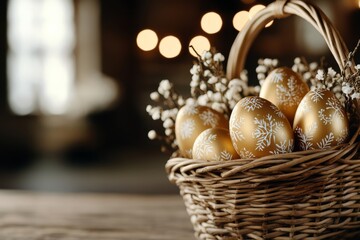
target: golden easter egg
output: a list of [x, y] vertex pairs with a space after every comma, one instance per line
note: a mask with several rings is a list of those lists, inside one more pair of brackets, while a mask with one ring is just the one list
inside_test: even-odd
[[305, 95], [309, 90], [308, 86], [303, 80], [299, 74], [295, 72], [291, 69], [287, 67], [279, 67], [270, 72], [264, 81], [260, 91], [259, 96], [268, 100], [278, 107], [285, 115], [288, 119], [291, 125], [293, 122], [294, 116], [297, 108], [300, 102]]
[[194, 105], [184, 105], [179, 111], [176, 118], [175, 125], [175, 134], [176, 138], [179, 148], [180, 152], [183, 157], [192, 158], [192, 150], [195, 140], [200, 133], [209, 128], [220, 127], [228, 129], [228, 121], [224, 115], [206, 106]]
[[254, 96], [242, 98], [235, 106], [231, 114], [229, 126], [231, 138], [235, 149], [241, 158], [249, 158], [260, 157], [275, 154], [287, 153], [292, 151], [294, 146], [294, 138], [292, 128], [286, 116], [273, 104], [269, 101], [260, 97]]
[[325, 149], [341, 144], [347, 139], [349, 132], [349, 123], [347, 115], [344, 108], [341, 103], [332, 92], [326, 89], [316, 89], [308, 92], [301, 101], [295, 115], [293, 126], [295, 135], [296, 149], [298, 150]]
[[193, 148], [192, 154], [194, 159], [209, 161], [226, 161], [234, 159], [238, 159], [239, 157], [233, 146], [231, 141], [229, 132], [227, 129], [219, 128], [211, 128], [203, 131], [196, 139], [194, 143]]

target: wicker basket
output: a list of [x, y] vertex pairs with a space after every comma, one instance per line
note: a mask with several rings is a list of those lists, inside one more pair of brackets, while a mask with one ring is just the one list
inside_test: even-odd
[[[170, 181], [177, 184], [179, 188], [195, 231], [195, 236], [199, 239], [306, 239], [360, 239], [360, 150], [359, 127], [357, 131], [353, 131], [351, 140], [345, 144], [325, 150], [315, 150], [296, 152], [253, 159], [241, 159], [225, 162], [203, 161], [181, 158], [174, 158], [167, 161], [166, 168]], [[260, 31], [267, 23], [275, 18], [281, 18], [291, 15], [297, 15], [311, 23], [320, 33], [324, 38], [341, 70], [343, 70], [348, 50], [338, 33], [323, 12], [313, 5], [297, 0], [273, 2], [255, 16], [238, 35], [234, 42], [229, 56], [227, 72], [229, 79], [238, 76], [243, 68], [246, 55], [252, 42]]]

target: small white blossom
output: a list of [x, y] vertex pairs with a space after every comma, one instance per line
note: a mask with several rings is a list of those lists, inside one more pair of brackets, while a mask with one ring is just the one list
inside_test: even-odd
[[314, 62], [312, 62], [312, 64], [311, 62], [309, 66], [310, 70], [312, 70], [313, 71], [317, 69], [318, 67], [318, 63]]
[[346, 66], [348, 67], [352, 67], [353, 64], [350, 60], [346, 62]]
[[192, 74], [192, 81], [197, 82], [200, 80], [200, 76], [198, 74], [194, 74], [193, 76]]
[[329, 67], [328, 69], [328, 73], [331, 78], [332, 76], [332, 78], [336, 76], [336, 73], [333, 68]]
[[169, 116], [170, 116], [174, 119], [175, 119], [177, 114], [179, 110], [180, 109], [174, 108], [170, 110], [170, 112]]
[[157, 136], [156, 131], [154, 130], [150, 130], [148, 133], [148, 138], [152, 140], [156, 138]]
[[260, 66], [256, 67], [256, 72], [259, 73], [266, 73], [267, 71], [267, 67], [263, 65], [258, 65]]
[[226, 90], [226, 86], [223, 84], [219, 82], [215, 84], [215, 90], [220, 92], [224, 92]]
[[203, 91], [206, 91], [207, 89], [207, 85], [206, 84], [202, 82], [200, 85], [200, 89]]
[[303, 72], [306, 70], [306, 69], [304, 64], [299, 64], [298, 67], [298, 71]]
[[274, 67], [278, 66], [279, 62], [278, 59], [273, 59], [272, 62], [272, 66]]
[[256, 86], [253, 88], [256, 93], [259, 93], [260, 91], [260, 86]]
[[205, 60], [209, 60], [210, 59], [211, 61], [212, 56], [211, 52], [207, 51], [204, 51], [202, 55], [202, 59]]
[[151, 115], [153, 120], [157, 120], [160, 119], [160, 112], [158, 111], [154, 111]]
[[164, 98], [167, 99], [168, 99], [170, 95], [170, 91], [166, 90], [168, 91], [164, 91], [163, 94]]
[[223, 113], [225, 108], [224, 104], [218, 103], [219, 102], [214, 102], [213, 104], [212, 102], [211, 108], [221, 113]]
[[232, 110], [234, 108], [237, 103], [238, 102], [234, 100], [230, 100], [232, 101], [229, 101], [229, 106]]
[[343, 93], [347, 95], [351, 94], [354, 89], [353, 87], [352, 87], [347, 83], [343, 85], [342, 88]]
[[169, 129], [165, 129], [165, 134], [166, 136], [170, 136], [173, 132], [173, 130], [168, 128]]
[[358, 70], [360, 70], [360, 64], [358, 64], [354, 67]]
[[358, 92], [356, 92], [352, 94], [351, 97], [353, 99], [360, 99], [360, 93]]
[[154, 101], [158, 101], [160, 97], [159, 93], [157, 92], [152, 92], [150, 95], [150, 99]]
[[221, 62], [225, 60], [225, 57], [220, 53], [216, 53], [214, 56], [214, 61], [219, 62]]
[[213, 76], [209, 78], [208, 83], [210, 84], [214, 84], [218, 82], [218, 78], [214, 76]]
[[177, 103], [179, 106], [183, 106], [185, 103], [184, 99], [182, 99], [184, 98], [180, 96], [177, 101]]
[[150, 113], [150, 112], [152, 108], [152, 106], [151, 105], [147, 105], [146, 108], [146, 112]]
[[264, 61], [264, 65], [271, 66], [272, 64], [272, 60], [269, 58], [265, 58]]
[[258, 73], [257, 76], [258, 79], [265, 79], [266, 77], [264, 73]]
[[307, 73], [304, 73], [303, 77], [305, 81], [308, 81], [311, 77], [312, 76], [310, 72], [305, 72]]
[[174, 126], [174, 123], [171, 119], [167, 118], [163, 123], [163, 127], [166, 128], [170, 128]]
[[163, 91], [167, 91], [171, 89], [172, 85], [169, 80], [165, 79], [161, 81], [159, 85], [159, 90], [160, 88], [162, 92], [159, 91], [159, 93], [162, 93]]
[[301, 59], [298, 57], [297, 56], [294, 60], [295, 65], [296, 64], [300, 64], [301, 63]]
[[195, 81], [191, 81], [190, 83], [190, 87], [195, 88], [198, 86], [199, 86], [199, 82]]
[[324, 80], [324, 70], [323, 69], [319, 69], [317, 72], [316, 77], [318, 80]]
[[236, 100], [237, 101], [241, 99], [240, 91], [235, 90], [237, 89], [232, 88], [228, 90], [225, 94], [225, 98], [230, 101], [232, 100]]
[[198, 104], [203, 106], [207, 105], [209, 99], [207, 95], [200, 95], [198, 98]]
[[247, 74], [248, 74], [247, 70], [243, 70], [240, 74], [240, 79], [243, 81], [247, 82], [248, 80]]
[[161, 120], [164, 121], [168, 118], [170, 117], [170, 110], [163, 110], [162, 114], [161, 115]]
[[220, 92], [215, 92], [212, 97], [212, 99], [216, 102], [220, 102], [222, 98], [222, 96]]
[[338, 92], [336, 93], [335, 94], [335, 95], [337, 99], [341, 99], [342, 95], [342, 94]]
[[242, 80], [238, 79], [239, 78], [235, 78], [230, 81], [229, 82], [229, 87], [231, 88], [235, 86], [241, 86], [243, 84]]
[[211, 71], [207, 69], [206, 69], [203, 74], [205, 76], [203, 77], [207, 77], [211, 76]]
[[193, 98], [188, 98], [188, 100], [187, 98], [185, 102], [187, 102], [184, 104], [189, 105], [194, 105], [196, 102], [197, 101]]
[[195, 64], [196, 65], [192, 65], [194, 66], [190, 69], [190, 73], [193, 75], [194, 74], [198, 74], [200, 71], [200, 66]]

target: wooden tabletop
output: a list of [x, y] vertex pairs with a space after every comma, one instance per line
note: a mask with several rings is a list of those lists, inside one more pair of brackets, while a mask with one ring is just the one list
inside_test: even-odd
[[122, 240], [133, 239], [140, 240], [145, 239], [162, 240], [189, 240], [194, 239], [193, 231], [182, 200], [179, 195], [132, 195], [110, 194], [56, 193], [22, 192], [14, 191], [0, 191], [0, 239], [9, 240], [94, 240]]

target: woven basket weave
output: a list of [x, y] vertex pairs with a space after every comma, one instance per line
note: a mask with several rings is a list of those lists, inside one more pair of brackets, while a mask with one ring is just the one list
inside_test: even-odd
[[[360, 239], [360, 150], [359, 127], [357, 127], [348, 143], [325, 150], [311, 150], [278, 155], [273, 155], [255, 159], [241, 159], [224, 162], [204, 161], [181, 158], [174, 158], [167, 161], [166, 170], [170, 181], [178, 186], [194, 228], [196, 239], [277, 239], [281, 240], [290, 239]], [[273, 2], [251, 19], [234, 41], [229, 57], [227, 71], [229, 80], [239, 75], [244, 66], [245, 58], [252, 42], [260, 31], [270, 21], [276, 18], [283, 18], [290, 15], [296, 15], [306, 20], [314, 26], [324, 38], [340, 69], [343, 70], [348, 51], [342, 39], [323, 12], [315, 6], [299, 0]]]

